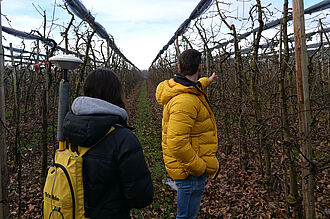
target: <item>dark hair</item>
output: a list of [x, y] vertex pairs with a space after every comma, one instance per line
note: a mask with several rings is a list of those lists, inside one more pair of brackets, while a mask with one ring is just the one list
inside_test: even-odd
[[119, 79], [113, 71], [109, 69], [103, 68], [99, 68], [89, 73], [85, 81], [84, 86], [84, 95], [89, 97], [98, 98], [118, 106], [125, 109], [125, 105], [123, 99], [122, 85]]
[[194, 49], [187, 49], [189, 50], [185, 50], [180, 56], [179, 59], [180, 69], [182, 74], [187, 75], [192, 75], [196, 73], [200, 64], [201, 64], [201, 53]]

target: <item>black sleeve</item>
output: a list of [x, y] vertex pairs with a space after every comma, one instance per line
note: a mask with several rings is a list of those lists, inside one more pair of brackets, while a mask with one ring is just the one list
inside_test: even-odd
[[142, 208], [147, 206], [151, 204], [153, 199], [153, 188], [151, 176], [150, 172], [144, 158], [142, 147], [136, 136], [130, 131], [130, 130], [127, 129], [123, 130], [125, 137], [122, 140], [118, 146], [118, 160], [119, 175], [122, 187], [123, 194], [125, 198], [126, 204], [129, 208]]

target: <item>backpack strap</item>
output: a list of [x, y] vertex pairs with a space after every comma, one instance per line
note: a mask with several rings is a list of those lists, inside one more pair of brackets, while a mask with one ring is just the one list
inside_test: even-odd
[[93, 145], [90, 147], [78, 147], [78, 152], [79, 156], [83, 156], [86, 153], [92, 148], [99, 143], [114, 130], [116, 129], [114, 128], [116, 127], [112, 126], [111, 127], [108, 132], [107, 132], [105, 136], [104, 136]]

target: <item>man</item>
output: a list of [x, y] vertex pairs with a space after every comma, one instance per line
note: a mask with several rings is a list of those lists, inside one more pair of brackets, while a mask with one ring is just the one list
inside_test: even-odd
[[158, 86], [156, 92], [156, 98], [159, 104], [164, 106], [163, 110], [162, 131], [162, 142], [163, 156], [166, 169], [169, 175], [175, 182], [178, 188], [177, 197], [177, 219], [186, 218], [196, 218], [198, 214], [202, 195], [207, 177], [216, 178], [219, 168], [219, 164], [216, 155], [218, 144], [217, 133], [217, 129], [214, 115], [210, 107], [207, 96], [203, 89], [217, 81], [218, 77], [214, 72], [211, 77], [200, 77], [202, 67], [201, 62], [201, 53], [193, 49], [188, 49], [181, 54], [179, 60], [179, 69], [180, 73], [175, 74], [173, 79], [162, 81]]

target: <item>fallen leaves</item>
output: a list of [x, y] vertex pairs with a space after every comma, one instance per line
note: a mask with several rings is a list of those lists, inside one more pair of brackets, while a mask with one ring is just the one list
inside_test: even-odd
[[[232, 153], [228, 156], [223, 153], [217, 153], [221, 168], [220, 173], [216, 180], [210, 180], [202, 198], [199, 218], [290, 218], [286, 211], [286, 206], [284, 194], [282, 178], [281, 157], [280, 151], [274, 152], [272, 159], [273, 163], [273, 170], [279, 180], [280, 187], [275, 190], [267, 190], [264, 185], [262, 176], [260, 175], [258, 159], [250, 159], [249, 164], [249, 169], [245, 171], [240, 169], [238, 144], [233, 140]], [[36, 149], [29, 148], [23, 152], [23, 177], [22, 186], [23, 190], [22, 201], [22, 218], [41, 218], [41, 212], [42, 196], [39, 179], [40, 173], [40, 152]], [[155, 192], [154, 203], [141, 211], [145, 218], [175, 218], [176, 202], [176, 193], [170, 189], [167, 185], [162, 184], [162, 175], [158, 172], [164, 168], [161, 156], [161, 148], [159, 144], [157, 147], [149, 148], [150, 155], [149, 156], [152, 175], [155, 185]], [[162, 107], [157, 104], [154, 97], [155, 91], [155, 85], [147, 80], [147, 97], [151, 112], [150, 116], [153, 123], [153, 127], [147, 125], [144, 129], [144, 134], [150, 139], [145, 144], [155, 144], [161, 137], [161, 129]], [[328, 169], [317, 174], [316, 199], [316, 209], [318, 218], [330, 218], [329, 197], [330, 185], [329, 180], [330, 178]], [[18, 200], [16, 175], [17, 169], [12, 159], [9, 160], [10, 188], [10, 209], [12, 217], [16, 217], [18, 210]], [[140, 90], [140, 83], [132, 90], [132, 94], [128, 97], [126, 107], [129, 117], [129, 125], [135, 127], [137, 119], [137, 107]], [[319, 142], [315, 147], [316, 159], [321, 160], [329, 154], [329, 139], [324, 138], [318, 138]], [[38, 141], [32, 136], [36, 128], [38, 128], [37, 121], [31, 121], [27, 124], [22, 124], [24, 131], [24, 137], [30, 141]], [[318, 130], [320, 136], [326, 136], [325, 124], [321, 124], [322, 129]], [[49, 161], [52, 161], [52, 144], [49, 147]], [[257, 151], [250, 151], [251, 154], [257, 154]], [[139, 212], [134, 217], [139, 218]], [[217, 124], [221, 124], [219, 120]]]

